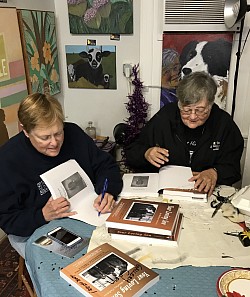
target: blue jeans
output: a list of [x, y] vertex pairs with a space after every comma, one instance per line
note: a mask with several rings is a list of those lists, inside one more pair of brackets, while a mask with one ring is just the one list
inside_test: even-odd
[[20, 255], [25, 259], [25, 249], [26, 243], [29, 238], [30, 237], [25, 237], [13, 235], [9, 234], [11, 235], [8, 235], [8, 238], [11, 245], [18, 253]]

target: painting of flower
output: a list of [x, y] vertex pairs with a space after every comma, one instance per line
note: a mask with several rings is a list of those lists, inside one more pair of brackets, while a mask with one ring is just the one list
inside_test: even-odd
[[70, 31], [73, 34], [133, 34], [133, 0], [67, 0], [68, 6], [69, 21]]
[[19, 10], [19, 20], [22, 39], [22, 44], [25, 55], [26, 74], [28, 85], [28, 89], [29, 93], [33, 93], [37, 92], [41, 93], [45, 93], [53, 95], [60, 92], [60, 81], [58, 56], [56, 37], [55, 19], [54, 12], [30, 10]]

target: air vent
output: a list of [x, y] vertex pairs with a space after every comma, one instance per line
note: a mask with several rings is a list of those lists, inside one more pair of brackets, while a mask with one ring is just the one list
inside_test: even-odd
[[[191, 1], [181, 0], [164, 0], [164, 12], [163, 31], [180, 31], [178, 30], [187, 31], [228, 31], [224, 23], [224, 8], [225, 0], [195, 0]], [[232, 28], [232, 32], [236, 30], [236, 28]]]

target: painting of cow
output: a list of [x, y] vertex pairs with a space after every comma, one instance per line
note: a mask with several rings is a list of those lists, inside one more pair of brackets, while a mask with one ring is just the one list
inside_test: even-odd
[[115, 46], [66, 46], [67, 73], [68, 77], [68, 84], [70, 88], [87, 88], [110, 89], [116, 89], [116, 55]]

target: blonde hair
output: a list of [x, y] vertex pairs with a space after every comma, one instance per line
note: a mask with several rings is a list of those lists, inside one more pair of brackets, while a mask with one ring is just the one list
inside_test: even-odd
[[20, 122], [23, 127], [23, 129], [30, 133], [32, 129], [33, 129], [40, 124], [45, 124], [49, 126], [53, 125], [57, 121], [64, 122], [64, 117], [63, 110], [61, 105], [57, 99], [47, 94], [35, 93], [25, 98], [20, 104], [18, 111], [18, 118]]

